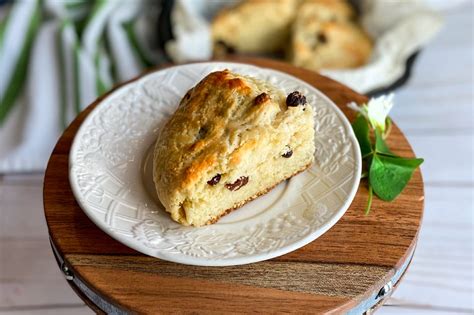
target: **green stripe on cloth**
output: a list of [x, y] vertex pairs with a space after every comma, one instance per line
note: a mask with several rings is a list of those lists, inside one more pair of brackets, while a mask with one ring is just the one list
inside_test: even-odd
[[97, 95], [101, 95], [108, 91], [108, 88], [103, 79], [101, 76], [100, 71], [101, 55], [100, 50], [98, 50], [95, 56], [94, 61], [96, 80], [96, 89]]
[[102, 95], [110, 89], [106, 86], [106, 85], [101, 79], [100, 77], [97, 77], [96, 84], [98, 95]]
[[139, 42], [134, 29], [134, 23], [133, 21], [129, 21], [122, 24], [122, 28], [123, 27], [125, 31], [131, 47], [137, 59], [141, 62], [144, 67], [149, 67], [153, 66], [153, 64], [146, 56], [146, 55]]
[[[88, 25], [92, 23], [92, 21], [96, 18], [100, 11], [101, 10], [104, 8], [107, 3], [107, 0], [96, 0], [94, 3], [92, 10], [92, 12], [88, 15], [90, 16], [86, 19], [84, 29], [87, 28]], [[101, 39], [97, 39], [98, 41]], [[95, 43], [96, 45], [99, 43]]]
[[2, 21], [0, 21], [0, 48], [3, 47], [4, 37], [5, 32], [10, 16], [8, 13]]
[[[80, 20], [86, 20], [89, 12], [90, 12], [93, 4], [91, 1], [82, 1], [72, 2], [68, 1], [66, 2], [63, 0], [62, 6], [67, 13], [68, 18], [75, 21]], [[58, 1], [60, 0], [55, 0], [56, 1], [60, 2]]]
[[74, 85], [74, 102], [75, 106], [76, 114], [79, 114], [81, 111], [81, 100], [80, 81], [79, 67], [80, 59], [80, 44], [76, 43], [74, 47], [73, 66], [74, 82], [73, 87]]
[[[93, 60], [95, 80], [96, 90], [96, 95], [101, 95], [106, 92], [109, 88], [105, 82], [105, 79], [101, 76], [101, 72], [100, 65], [102, 56], [100, 48], [103, 42], [103, 37], [99, 36], [94, 43], [94, 60]], [[108, 2], [108, 0], [95, 0], [92, 11], [87, 20], [85, 29], [94, 21], [100, 13], [101, 10], [105, 9]]]
[[107, 0], [96, 0], [94, 3], [92, 11], [90, 15], [89, 20], [93, 20], [101, 9], [102, 9], [107, 2]]
[[115, 84], [118, 80], [116, 61], [113, 54], [111, 53], [110, 53], [112, 49], [110, 45], [110, 40], [109, 33], [105, 32], [103, 39], [104, 50], [108, 52], [109, 52], [110, 60], [111, 60], [110, 67], [110, 75], [112, 83], [113, 84]]
[[69, 10], [72, 10], [84, 7], [85, 6], [90, 6], [90, 5], [89, 1], [80, 1], [82, 0], [77, 1], [73, 1], [69, 0], [64, 5], [65, 8]]
[[[23, 47], [19, 56], [10, 80], [3, 97], [0, 101], [0, 126], [2, 125], [15, 102], [23, 87], [26, 77], [29, 60], [29, 57], [34, 38], [38, 30], [41, 19], [40, 1], [36, 1], [35, 8], [32, 15]], [[4, 27], [4, 31], [5, 29], [7, 26]]]
[[[85, 53], [90, 54], [91, 61], [94, 68], [94, 73], [95, 91], [96, 95], [101, 95], [108, 90], [107, 85], [104, 79], [101, 75], [100, 66], [102, 56], [101, 53], [102, 53], [100, 49], [103, 38], [101, 36], [97, 36], [92, 40], [95, 42], [89, 43], [93, 47], [87, 47], [87, 40], [85, 37], [81, 37], [83, 48], [82, 48]], [[83, 31], [86, 32], [89, 27], [93, 24], [100, 14], [106, 7], [106, 4], [110, 1], [106, 0], [96, 0], [92, 8], [92, 11], [86, 21]]]

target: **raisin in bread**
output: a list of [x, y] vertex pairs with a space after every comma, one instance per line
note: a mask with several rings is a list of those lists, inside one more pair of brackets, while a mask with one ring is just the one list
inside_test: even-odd
[[174, 220], [184, 225], [201, 226], [215, 222], [222, 216], [270, 190], [279, 183], [306, 169], [314, 160], [314, 110], [303, 95], [296, 91], [287, 96], [274, 86], [251, 77], [239, 75], [225, 70], [209, 74], [185, 95], [176, 111], [160, 132], [154, 149], [154, 180], [159, 199]]

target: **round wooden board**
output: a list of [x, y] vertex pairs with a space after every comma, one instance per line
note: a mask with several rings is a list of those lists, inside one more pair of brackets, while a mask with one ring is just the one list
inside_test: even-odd
[[[368, 193], [364, 180], [350, 208], [338, 223], [318, 239], [298, 250], [274, 259], [254, 264], [228, 267], [205, 267], [181, 265], [146, 256], [117, 242], [93, 224], [82, 211], [74, 199], [68, 180], [68, 157], [72, 141], [83, 120], [100, 101], [99, 99], [82, 112], [67, 129], [59, 140], [49, 161], [44, 182], [44, 207], [52, 246], [58, 261], [74, 289], [95, 311], [152, 313], [187, 312], [297, 312], [318, 313], [351, 311], [359, 313], [377, 305], [384, 298], [378, 292], [389, 281], [396, 283], [406, 268], [413, 254], [422, 217], [424, 193], [421, 172], [417, 170], [405, 191], [393, 202], [389, 203], [374, 199], [370, 216], [363, 215]], [[316, 87], [334, 101], [351, 120], [355, 114], [345, 106], [349, 101], [366, 102], [367, 98], [326, 77], [284, 63], [262, 59], [240, 58], [231, 60], [279, 70], [300, 78]], [[391, 148], [401, 156], [413, 157], [414, 153], [401, 131], [394, 125], [388, 141]]]

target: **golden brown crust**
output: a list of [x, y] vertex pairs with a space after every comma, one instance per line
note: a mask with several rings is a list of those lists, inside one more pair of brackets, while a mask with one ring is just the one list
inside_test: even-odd
[[243, 0], [235, 6], [221, 10], [214, 19], [212, 23], [212, 34], [214, 45], [214, 55], [220, 56], [230, 51], [234, 51], [246, 53], [273, 53], [281, 50], [288, 41], [290, 36], [290, 28], [295, 12], [299, 0]]
[[[211, 73], [194, 88], [189, 91], [181, 102], [177, 111], [164, 127], [161, 137], [161, 147], [166, 151], [161, 155], [169, 156], [169, 160], [178, 165], [165, 166], [169, 169], [174, 167], [173, 172], [169, 177], [176, 178], [185, 178], [181, 182], [181, 189], [191, 185], [199, 178], [202, 173], [216, 165], [218, 157], [227, 153], [228, 147], [222, 140], [225, 132], [229, 132], [226, 126], [232, 120], [244, 119], [249, 123], [258, 121], [265, 111], [271, 111], [271, 108], [253, 111], [250, 103], [244, 108], [238, 102], [243, 99], [248, 99], [254, 101], [255, 97], [262, 94], [255, 87], [251, 88], [248, 81], [246, 82], [241, 78], [234, 75], [228, 69]], [[231, 161], [232, 165], [238, 164], [242, 156], [256, 145], [255, 141], [249, 141], [233, 152]], [[206, 135], [203, 139], [197, 139], [202, 125], [207, 126]], [[182, 155], [182, 143], [187, 144], [187, 155]], [[271, 98], [267, 95], [262, 102], [270, 104]], [[273, 102], [272, 106], [277, 109], [280, 104]], [[188, 119], [193, 116], [200, 118], [195, 121]], [[227, 106], [221, 107], [222, 102], [226, 102]], [[203, 104], [216, 104], [208, 106]], [[166, 160], [161, 162], [168, 164]], [[276, 102], [282, 101], [277, 98]], [[280, 98], [285, 97], [281, 94]]]
[[301, 4], [298, 9], [297, 15], [297, 19], [304, 18], [308, 15], [314, 16], [323, 21], [346, 21], [354, 19], [355, 15], [355, 12], [350, 4], [345, 0], [303, 0]]
[[[318, 70], [324, 68], [329, 69], [348, 68], [352, 68], [360, 66], [366, 63], [370, 57], [372, 49], [372, 42], [365, 32], [354, 24], [346, 22], [321, 22], [313, 20], [306, 25], [302, 25], [296, 29], [296, 33], [293, 39], [293, 63], [313, 70]], [[311, 37], [312, 41], [306, 39]]]
[[293, 64], [313, 70], [326, 69], [337, 69], [358, 67], [367, 63], [371, 55], [372, 49], [372, 41], [362, 28], [353, 21], [353, 12], [345, 1], [308, 0], [298, 9], [298, 17], [293, 26], [292, 49], [291, 60]]
[[301, 173], [310, 167], [312, 163], [307, 164], [305, 167], [284, 179], [272, 186], [262, 191], [261, 191], [247, 199], [238, 203], [231, 208], [228, 209], [223, 213], [219, 216], [207, 222], [205, 225], [208, 225], [216, 223], [219, 219], [235, 210], [239, 209], [245, 205], [249, 202], [263, 195], [264, 195], [281, 183]]

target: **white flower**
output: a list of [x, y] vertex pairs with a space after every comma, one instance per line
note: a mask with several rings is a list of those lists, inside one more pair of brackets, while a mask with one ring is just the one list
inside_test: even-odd
[[383, 95], [379, 97], [370, 99], [367, 105], [363, 105], [359, 107], [356, 103], [352, 102], [348, 104], [348, 107], [360, 113], [368, 119], [374, 129], [377, 129], [383, 133], [386, 127], [386, 119], [390, 111], [393, 106], [393, 99], [394, 95], [392, 93], [388, 95]]
[[386, 120], [388, 114], [393, 106], [393, 98], [394, 96], [393, 93], [387, 96], [383, 95], [377, 98], [373, 98], [369, 101], [367, 106], [368, 108], [368, 117], [371, 123], [374, 128], [378, 128], [381, 132], [385, 132]]

